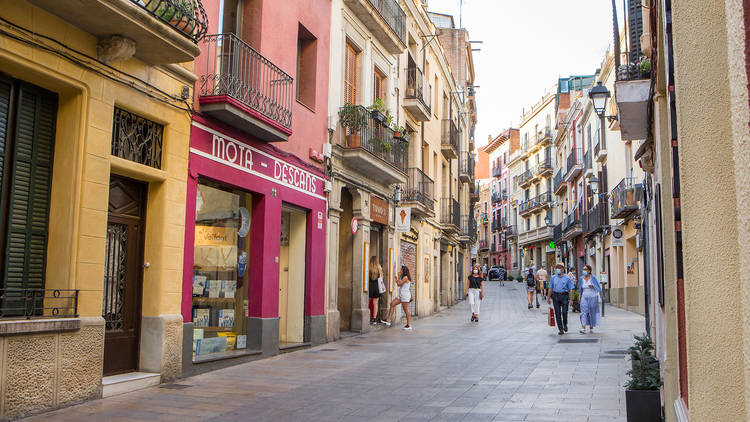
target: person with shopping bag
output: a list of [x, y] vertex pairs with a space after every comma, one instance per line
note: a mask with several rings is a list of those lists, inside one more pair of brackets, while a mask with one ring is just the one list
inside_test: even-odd
[[563, 274], [564, 266], [561, 262], [555, 265], [555, 273], [550, 280], [549, 287], [551, 294], [547, 301], [548, 304], [553, 303], [554, 312], [558, 330], [558, 334], [561, 335], [568, 331], [567, 320], [568, 309], [570, 302], [570, 291], [575, 288], [573, 281], [565, 274]]

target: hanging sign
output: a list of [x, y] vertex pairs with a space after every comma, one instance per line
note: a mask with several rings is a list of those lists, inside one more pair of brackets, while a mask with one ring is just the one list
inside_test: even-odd
[[358, 221], [355, 216], [355, 218], [352, 218], [351, 225], [352, 234], [356, 234], [358, 230]]
[[380, 198], [371, 195], [370, 200], [370, 217], [373, 222], [384, 225], [388, 225], [389, 209], [388, 202]]
[[405, 207], [397, 207], [395, 210], [395, 232], [411, 232], [411, 208]]
[[624, 234], [623, 230], [621, 226], [617, 226], [613, 228], [611, 235], [611, 246], [616, 247], [623, 247], [625, 244], [624, 238]]

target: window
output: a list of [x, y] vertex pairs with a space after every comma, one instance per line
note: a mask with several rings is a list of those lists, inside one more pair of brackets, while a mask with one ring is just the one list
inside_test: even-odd
[[378, 99], [385, 100], [386, 90], [385, 86], [386, 78], [383, 73], [376, 68], [373, 75], [373, 88], [374, 86], [373, 95], [373, 99]]
[[119, 108], [115, 108], [113, 123], [111, 154], [122, 158], [159, 169], [161, 168], [163, 126], [147, 119]]
[[344, 104], [358, 104], [358, 91], [357, 87], [358, 73], [358, 60], [359, 52], [348, 42], [346, 43], [345, 62], [344, 87]]
[[316, 73], [317, 51], [317, 38], [299, 23], [298, 30], [297, 72], [296, 75], [296, 96], [297, 100], [314, 110], [316, 97]]
[[[0, 269], [3, 279], [2, 289], [45, 289], [45, 281], [49, 210], [58, 98], [56, 94], [19, 81], [0, 77], [0, 146], [0, 190], [0, 253], [6, 258], [0, 261]], [[5, 290], [0, 307], [22, 309], [26, 306], [21, 298], [17, 301], [8, 298], [10, 290]], [[15, 314], [7, 309], [2, 314], [9, 316]], [[13, 295], [23, 296], [22, 291]]]

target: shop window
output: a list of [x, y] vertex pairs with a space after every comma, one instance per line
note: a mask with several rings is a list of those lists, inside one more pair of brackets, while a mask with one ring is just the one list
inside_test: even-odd
[[296, 86], [296, 99], [313, 110], [315, 109], [316, 99], [316, 78], [317, 46], [317, 40], [315, 36], [302, 25], [298, 25], [298, 40]]
[[115, 108], [111, 150], [112, 155], [159, 169], [161, 168], [163, 126], [147, 119], [119, 108]]
[[196, 361], [199, 356], [245, 349], [247, 345], [247, 329], [245, 317], [248, 313], [248, 274], [252, 270], [248, 261], [250, 242], [250, 226], [252, 203], [252, 194], [199, 182], [197, 187], [193, 274], [192, 314], [193, 326], [193, 356]]
[[0, 262], [3, 281], [0, 293], [0, 316], [33, 316], [42, 315], [45, 306], [61, 307], [66, 313], [73, 308], [59, 300], [44, 297], [47, 247], [49, 208], [58, 98], [55, 94], [22, 82], [0, 77], [0, 190], [0, 254], [4, 257]]

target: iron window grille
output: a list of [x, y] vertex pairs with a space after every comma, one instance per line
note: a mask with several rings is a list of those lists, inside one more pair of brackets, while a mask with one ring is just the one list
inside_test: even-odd
[[163, 133], [163, 125], [157, 123], [119, 108], [115, 108], [111, 154], [118, 157], [159, 169], [161, 168]]

